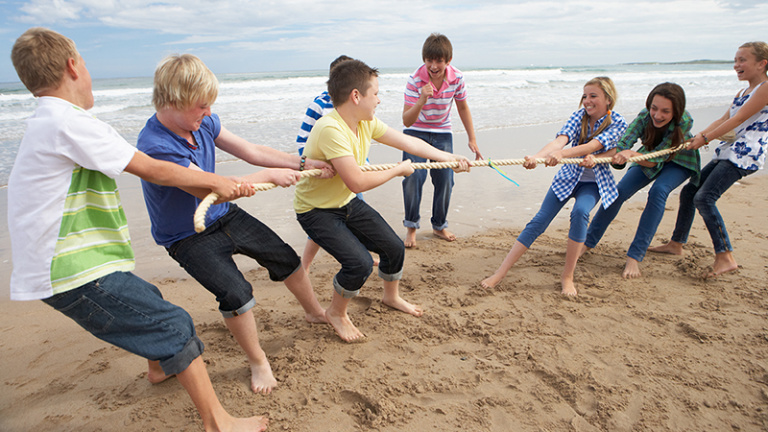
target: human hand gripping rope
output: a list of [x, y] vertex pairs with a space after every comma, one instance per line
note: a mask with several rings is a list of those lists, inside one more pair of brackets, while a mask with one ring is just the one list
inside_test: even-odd
[[[199, 233], [205, 230], [205, 217], [211, 205], [219, 198], [218, 194], [212, 192], [203, 199], [196, 210], [193, 217], [195, 231]], [[478, 160], [469, 162], [470, 167], [478, 167], [489, 166], [495, 169], [495, 166], [523, 165], [526, 159], [501, 159], [492, 161], [488, 160]], [[687, 147], [689, 140], [676, 147], [636, 156], [628, 159], [627, 162], [637, 162], [677, 152]], [[414, 169], [432, 169], [455, 168], [459, 166], [459, 161], [449, 162], [427, 162], [411, 164]], [[394, 168], [398, 164], [379, 164], [377, 165], [364, 165], [360, 167], [362, 171], [381, 171]], [[255, 191], [265, 191], [278, 186], [272, 183], [256, 183], [251, 185]], [[323, 171], [319, 169], [304, 170], [300, 174], [302, 178], [306, 177], [319, 176]], [[584, 158], [564, 158], [558, 164], [580, 164]], [[611, 162], [612, 158], [608, 157], [594, 158], [595, 164], [606, 164]], [[535, 158], [536, 164], [545, 164], [545, 158]], [[508, 177], [503, 176], [511, 181]]]

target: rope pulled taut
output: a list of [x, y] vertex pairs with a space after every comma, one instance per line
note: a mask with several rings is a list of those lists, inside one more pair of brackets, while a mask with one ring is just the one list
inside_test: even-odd
[[[196, 210], [193, 219], [196, 232], [201, 232], [205, 230], [205, 217], [210, 207], [220, 196], [213, 191], [203, 199]], [[687, 146], [688, 142], [684, 142], [680, 146], [628, 158], [627, 162], [638, 162], [674, 153], [683, 149]], [[448, 162], [420, 162], [411, 164], [414, 169], [433, 169], [456, 168], [460, 166], [458, 160]], [[364, 165], [360, 167], [362, 171], [382, 171], [394, 168], [399, 164], [378, 164], [376, 165]], [[494, 159], [492, 163], [497, 166], [523, 165], [526, 159]], [[256, 183], [251, 185], [255, 191], [264, 191], [278, 187], [272, 183]], [[580, 164], [584, 158], [564, 158], [558, 162], [559, 165], [572, 164]], [[300, 172], [301, 177], [319, 176], [322, 172], [319, 168]], [[491, 160], [477, 160], [469, 162], [470, 167], [480, 167], [489, 166]], [[608, 157], [594, 158], [595, 164], [606, 164], [611, 162], [612, 158]], [[546, 162], [546, 158], [536, 158], [535, 162], [542, 165]]]

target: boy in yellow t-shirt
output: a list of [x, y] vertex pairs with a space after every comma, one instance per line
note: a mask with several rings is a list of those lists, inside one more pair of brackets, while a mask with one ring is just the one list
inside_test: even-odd
[[364, 336], [353, 324], [346, 313], [350, 299], [356, 296], [372, 271], [373, 261], [369, 250], [380, 255], [379, 275], [384, 281], [384, 293], [382, 302], [386, 305], [415, 316], [421, 316], [423, 312], [420, 306], [409, 303], [399, 296], [399, 286], [404, 260], [404, 243], [379, 213], [354, 195], [374, 188], [395, 177], [410, 175], [414, 171], [408, 159], [390, 170], [365, 172], [360, 169], [367, 159], [371, 139], [392, 147], [436, 161], [459, 161], [458, 171], [469, 171], [469, 162], [465, 157], [438, 150], [420, 140], [403, 134], [389, 127], [374, 116], [376, 107], [379, 103], [377, 70], [358, 60], [348, 60], [332, 69], [328, 83], [328, 88], [335, 110], [318, 120], [311, 132], [304, 153], [306, 157], [331, 163], [338, 174], [331, 179], [305, 178], [297, 185], [294, 204], [298, 220], [310, 238], [338, 260], [342, 267], [333, 279], [334, 291], [332, 302], [326, 311], [326, 317], [343, 341], [352, 342]]

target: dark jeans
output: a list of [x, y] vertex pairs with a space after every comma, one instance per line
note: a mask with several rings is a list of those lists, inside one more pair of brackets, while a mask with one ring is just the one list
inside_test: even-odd
[[[441, 230], [447, 227], [447, 215], [454, 181], [452, 169], [447, 168], [443, 169], [428, 169], [434, 187], [431, 222], [434, 230]], [[427, 170], [415, 170], [413, 174], [403, 179], [402, 183], [405, 212], [404, 226], [410, 228], [419, 228], [420, 214], [420, 209], [423, 187], [427, 174]], [[404, 133], [421, 139], [437, 149], [452, 153], [452, 133], [434, 133], [409, 130], [405, 130]], [[426, 159], [404, 152], [403, 160], [409, 159], [414, 162], [426, 162]]]
[[738, 167], [728, 160], [711, 160], [702, 170], [699, 186], [694, 185], [689, 182], [682, 190], [680, 196], [680, 203], [675, 228], [671, 240], [681, 243], [686, 243], [693, 221], [696, 208], [702, 217], [709, 232], [716, 253], [720, 253], [733, 250], [728, 235], [724, 222], [716, 205], [717, 201], [724, 192], [730, 188], [735, 182], [748, 175], [753, 174], [757, 170], [745, 170]]
[[74, 320], [80, 326], [98, 338], [102, 340], [132, 353], [151, 360], [159, 361], [164, 372], [169, 375], [184, 372], [191, 362], [202, 354], [204, 347], [202, 341], [197, 337], [192, 319], [185, 310], [163, 299], [162, 294], [155, 286], [128, 272], [115, 272], [76, 288], [53, 296], [42, 301]]
[[308, 212], [297, 214], [297, 219], [310, 238], [331, 255], [341, 264], [341, 270], [335, 275], [333, 283], [335, 291], [347, 299], [356, 296], [372, 271], [373, 263], [369, 250], [380, 256], [379, 275], [383, 280], [392, 281], [401, 279], [405, 253], [403, 242], [376, 210], [363, 201], [355, 198], [345, 206], [335, 209], [314, 209]]
[[220, 305], [219, 309], [224, 317], [232, 317], [244, 313], [255, 305], [251, 285], [240, 272], [232, 258], [234, 254], [242, 254], [252, 258], [268, 270], [270, 279], [274, 281], [283, 281], [296, 271], [301, 269], [301, 261], [293, 249], [268, 227], [246, 212], [235, 205], [231, 205], [229, 212], [208, 226], [203, 232], [192, 235], [171, 245], [167, 252], [194, 278], [209, 291], [214, 294]]

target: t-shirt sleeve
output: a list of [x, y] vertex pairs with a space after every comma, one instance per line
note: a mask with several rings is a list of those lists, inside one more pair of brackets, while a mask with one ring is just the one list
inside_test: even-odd
[[116, 130], [106, 123], [86, 114], [70, 118], [61, 129], [62, 138], [59, 142], [66, 148], [58, 149], [77, 164], [87, 169], [101, 172], [109, 177], [114, 178], [121, 174], [134, 156], [137, 149], [126, 141]]

